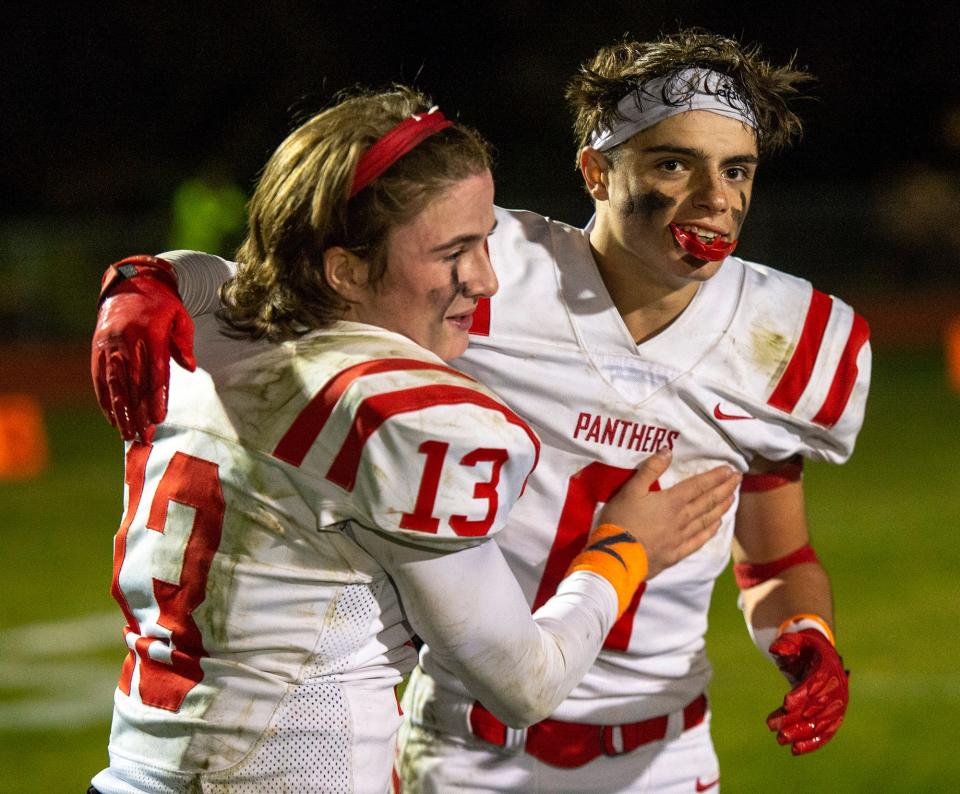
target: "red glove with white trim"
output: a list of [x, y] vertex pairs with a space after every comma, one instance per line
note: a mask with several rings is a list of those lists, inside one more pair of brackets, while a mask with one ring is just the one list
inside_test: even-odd
[[784, 698], [783, 706], [770, 714], [767, 719], [769, 729], [777, 733], [777, 740], [781, 745], [792, 744], [792, 754], [798, 755], [814, 751], [828, 742], [840, 727], [848, 704], [848, 672], [844, 670], [842, 660], [828, 637], [817, 629], [807, 628], [793, 633], [783, 633], [769, 646], [778, 666], [795, 686]]
[[152, 440], [156, 427], [166, 417], [169, 379], [169, 361], [171, 357], [181, 366], [192, 371], [197, 367], [193, 352], [193, 321], [183, 306], [177, 288], [177, 277], [172, 265], [163, 260], [148, 256], [133, 256], [111, 265], [104, 274], [100, 297], [100, 304], [91, 348], [91, 374], [100, 407], [108, 421], [119, 429], [125, 440], [137, 438], [148, 443]]

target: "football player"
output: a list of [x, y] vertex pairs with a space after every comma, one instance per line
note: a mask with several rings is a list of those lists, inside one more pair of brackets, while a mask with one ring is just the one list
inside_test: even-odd
[[796, 754], [818, 750], [837, 732], [849, 698], [846, 674], [835, 646], [830, 586], [807, 533], [801, 472], [804, 458], [842, 463], [850, 455], [863, 418], [870, 371], [868, 328], [849, 306], [803, 280], [733, 256], [747, 214], [759, 160], [791, 141], [802, 125], [787, 103], [808, 76], [791, 65], [773, 66], [736, 41], [697, 31], [685, 31], [650, 42], [627, 42], [601, 49], [570, 82], [567, 95], [575, 118], [580, 172], [596, 209], [587, 229], [574, 228], [529, 212], [500, 211], [489, 251], [502, 288], [478, 313], [471, 347], [456, 363], [492, 387], [538, 430], [544, 442], [539, 470], [498, 541], [533, 608], [545, 602], [588, 529], [587, 518], [636, 459], [664, 440], [674, 448], [674, 466], [659, 482], [724, 462], [745, 473], [738, 509], [704, 548], [651, 581], [609, 634], [595, 665], [549, 719], [518, 733], [492, 719], [427, 647], [406, 694], [409, 717], [402, 731], [399, 770], [407, 791], [703, 791], [719, 784], [705, 695], [711, 672], [703, 643], [713, 583], [733, 555], [746, 623], [758, 647], [778, 664], [790, 683], [782, 705], [768, 717], [768, 727]]

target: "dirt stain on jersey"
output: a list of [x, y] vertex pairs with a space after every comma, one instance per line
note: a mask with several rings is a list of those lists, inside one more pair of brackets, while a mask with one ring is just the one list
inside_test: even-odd
[[254, 719], [256, 714], [257, 698], [252, 696], [243, 696], [243, 706], [237, 706], [241, 696], [234, 688], [228, 695], [226, 690], [220, 690], [215, 699], [226, 698], [229, 712], [232, 716], [229, 723], [221, 723], [222, 714], [213, 714], [213, 720], [219, 723], [219, 731], [194, 733], [184, 756], [197, 771], [204, 773], [208, 783], [219, 784], [217, 791], [239, 791], [243, 789], [227, 788], [235, 781], [239, 769], [235, 766], [244, 760], [244, 768], [258, 761], [257, 750], [272, 739], [277, 733], [276, 727], [268, 726], [258, 733], [259, 721]]
[[794, 349], [793, 343], [781, 333], [756, 324], [751, 330], [751, 352], [754, 359], [763, 371], [772, 371], [771, 382], [778, 381], [789, 361]]
[[375, 463], [371, 462], [368, 465], [372, 478], [389, 486], [395, 481], [396, 477], [385, 469]]
[[197, 614], [203, 623], [203, 631], [218, 647], [227, 647], [230, 641], [229, 622], [232, 604], [235, 598], [237, 584], [236, 571], [238, 565], [248, 552], [242, 547], [241, 539], [236, 537], [236, 533], [225, 534], [226, 543], [222, 543], [219, 553], [215, 557], [208, 576], [204, 601], [197, 609]]
[[[434, 744], [437, 740], [434, 732], [408, 722], [402, 729], [402, 737], [399, 744], [396, 766], [400, 777], [402, 790], [414, 790], [418, 782], [423, 780], [430, 763], [434, 756]], [[423, 710], [423, 721], [427, 724], [431, 724], [436, 721], [432, 713], [432, 704], [428, 703]]]

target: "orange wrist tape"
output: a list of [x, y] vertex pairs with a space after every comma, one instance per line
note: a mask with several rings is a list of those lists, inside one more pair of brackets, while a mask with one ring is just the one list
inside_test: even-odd
[[613, 585], [618, 597], [618, 619], [631, 603], [637, 589], [647, 576], [648, 570], [648, 559], [644, 546], [624, 529], [613, 524], [602, 524], [593, 530], [589, 537], [587, 546], [572, 562], [565, 575], [581, 570], [591, 571], [603, 577]]
[[777, 637], [788, 631], [798, 631], [808, 628], [812, 628], [817, 629], [824, 634], [831, 644], [836, 648], [835, 638], [832, 630], [827, 622], [817, 615], [810, 613], [800, 613], [789, 618], [781, 623]]

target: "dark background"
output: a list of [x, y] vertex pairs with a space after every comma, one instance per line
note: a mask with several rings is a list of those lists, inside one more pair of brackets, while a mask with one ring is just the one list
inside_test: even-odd
[[[766, 731], [764, 718], [783, 696], [783, 680], [746, 639], [731, 576], [718, 581], [707, 644], [718, 673], [709, 691], [725, 792], [940, 792], [960, 777], [960, 754], [948, 748], [960, 708], [957, 584], [960, 439], [960, 319], [945, 359], [939, 343], [952, 315], [960, 318], [960, 190], [957, 161], [960, 121], [947, 123], [960, 99], [960, 11], [950, 3], [529, 2], [460, 4], [287, 2], [256, 10], [239, 3], [148, 3], [129, 2], [7, 8], [0, 25], [0, 509], [5, 569], [0, 585], [0, 764], [0, 793], [84, 791], [91, 774], [105, 765], [110, 699], [124, 645], [118, 645], [118, 612], [109, 595], [111, 538], [121, 515], [121, 446], [95, 407], [87, 363], [99, 276], [105, 264], [131, 252], [160, 252], [172, 243], [173, 198], [191, 178], [214, 174], [248, 192], [260, 167], [297, 119], [324, 106], [336, 90], [358, 82], [380, 86], [392, 80], [415, 81], [450, 112], [479, 127], [498, 146], [498, 201], [581, 224], [591, 211], [579, 185], [562, 88], [582, 60], [627, 32], [642, 39], [692, 24], [760, 43], [774, 62], [793, 56], [819, 77], [815, 100], [801, 104], [808, 134], [798, 148], [762, 166], [740, 252], [746, 256], [806, 276], [851, 302], [870, 321], [876, 365], [867, 419], [852, 461], [844, 467], [810, 466], [805, 474], [814, 544], [833, 577], [843, 655], [851, 671], [851, 708], [836, 740], [812, 756], [793, 758]], [[49, 463], [40, 474], [26, 470], [20, 457], [49, 447]], [[36, 408], [33, 432], [4, 396]]]
[[[762, 166], [740, 254], [814, 279], [819, 287], [841, 293], [957, 291], [960, 259], [960, 55], [960, 11], [956, 5], [924, 2], [860, 3], [553, 2], [530, 0], [498, 3], [281, 2], [258, 8], [235, 3], [103, 3], [56, 12], [15, 10], [3, 33], [0, 185], [0, 275], [7, 295], [0, 299], [0, 330], [13, 337], [70, 335], [89, 322], [89, 300], [102, 265], [129, 252], [163, 250], [168, 244], [172, 194], [188, 177], [213, 174], [250, 192], [259, 168], [293, 125], [329, 102], [334, 91], [358, 83], [378, 87], [395, 80], [416, 83], [452, 114], [479, 128], [497, 147], [498, 204], [529, 208], [580, 225], [591, 214], [574, 163], [574, 144], [562, 95], [565, 81], [598, 47], [628, 35], [642, 39], [692, 24], [761, 44], [770, 61], [782, 62], [793, 56], [819, 78], [810, 98], [797, 105], [807, 124], [804, 142]], [[23, 308], [38, 298], [50, 305], [47, 317]]]

